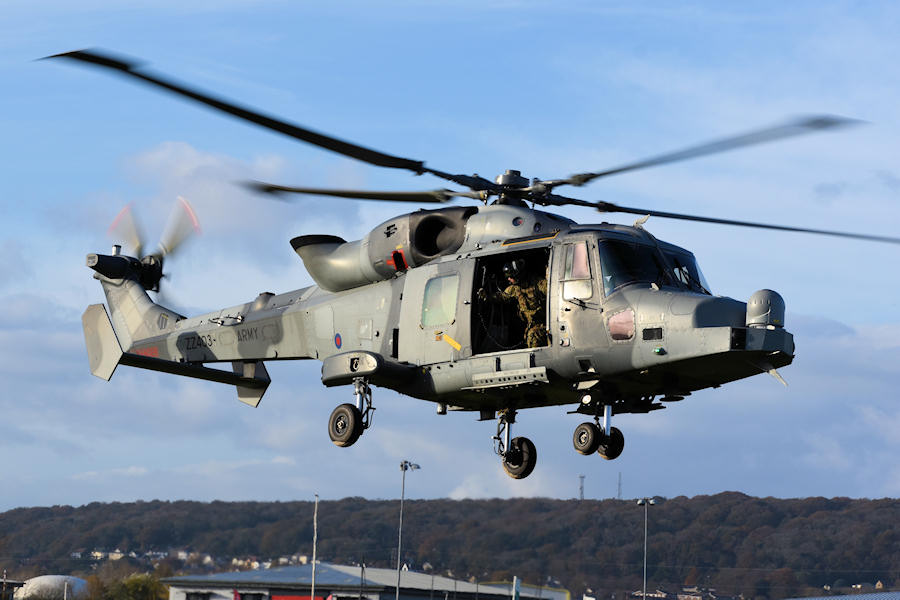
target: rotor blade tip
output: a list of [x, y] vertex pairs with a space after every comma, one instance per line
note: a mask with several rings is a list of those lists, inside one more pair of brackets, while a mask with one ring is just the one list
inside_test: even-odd
[[78, 50], [61, 53], [48, 56], [40, 60], [61, 58], [79, 61], [98, 65], [124, 71], [130, 71], [139, 67], [142, 63], [119, 56], [104, 50], [93, 48], [87, 48]]
[[193, 208], [187, 200], [183, 196], [178, 196], [177, 199], [182, 206], [189, 218], [192, 226], [194, 230], [198, 233], [202, 232], [201, 231], [199, 220]]
[[277, 191], [272, 185], [261, 181], [253, 180], [238, 181], [238, 184], [254, 192], [271, 194]]
[[802, 126], [812, 129], [826, 129], [838, 127], [859, 125], [867, 122], [862, 120], [835, 115], [818, 115], [805, 118], [801, 122]]

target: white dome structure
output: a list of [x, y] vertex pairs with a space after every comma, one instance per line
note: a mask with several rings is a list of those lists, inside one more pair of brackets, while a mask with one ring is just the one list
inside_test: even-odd
[[85, 597], [87, 593], [87, 582], [83, 579], [77, 577], [61, 575], [43, 575], [26, 580], [25, 585], [17, 590], [14, 596], [15, 600], [27, 600], [31, 598], [42, 600], [61, 600], [65, 598], [72, 600]]

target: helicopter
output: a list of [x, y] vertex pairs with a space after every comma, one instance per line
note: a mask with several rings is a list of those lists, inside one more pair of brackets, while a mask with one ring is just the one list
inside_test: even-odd
[[[320, 360], [323, 385], [352, 387], [353, 400], [335, 407], [326, 425], [331, 442], [343, 448], [353, 445], [374, 423], [373, 387], [381, 387], [436, 404], [436, 412], [469, 411], [498, 424], [492, 443], [506, 473], [514, 479], [526, 478], [537, 466], [537, 448], [527, 437], [511, 435], [518, 411], [534, 407], [567, 406], [586, 419], [573, 430], [574, 451], [613, 460], [624, 451], [624, 434], [611, 423], [615, 415], [656, 411], [699, 391], [767, 372], [785, 384], [777, 369], [791, 364], [795, 354], [794, 337], [785, 328], [785, 302], [777, 292], [762, 288], [743, 301], [713, 294], [691, 251], [653, 236], [644, 225], [650, 216], [893, 243], [900, 238], [734, 220], [636, 208], [560, 195], [556, 188], [583, 185], [600, 178], [857, 123], [837, 116], [812, 116], [637, 161], [611, 169], [549, 180], [529, 179], [513, 168], [493, 179], [433, 169], [421, 161], [391, 155], [317, 132], [171, 79], [134, 61], [94, 48], [49, 56], [100, 68], [174, 94], [291, 138], [376, 166], [434, 176], [463, 188], [409, 192], [326, 189], [247, 182], [249, 189], [266, 194], [296, 194], [421, 204], [446, 204], [461, 197], [481, 204], [421, 209], [389, 219], [355, 242], [330, 234], [296, 236], [289, 242], [316, 284], [281, 294], [263, 292], [251, 301], [189, 318], [152, 300], [147, 291], [158, 291], [165, 260], [198, 225], [186, 201], [158, 249], [146, 254], [129, 212], [122, 213], [120, 226], [134, 256], [115, 244], [111, 254], [88, 253], [86, 262], [103, 289], [107, 303], [89, 305], [82, 318], [91, 374], [109, 381], [119, 364], [233, 385], [241, 402], [257, 407], [271, 382], [266, 361], [309, 359]], [[641, 216], [632, 226], [610, 223], [583, 224], [534, 207], [572, 206]], [[224, 363], [231, 369], [207, 366]]]

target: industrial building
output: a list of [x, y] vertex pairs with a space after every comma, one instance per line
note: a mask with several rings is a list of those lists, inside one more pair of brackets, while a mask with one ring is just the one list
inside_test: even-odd
[[[320, 562], [316, 566], [314, 599], [312, 564], [272, 569], [167, 578], [162, 581], [169, 586], [169, 600], [393, 600], [397, 592], [397, 571], [392, 569], [346, 566]], [[400, 575], [399, 600], [511, 600], [513, 596], [511, 585], [473, 583], [432, 574], [403, 570]], [[540, 588], [532, 586], [521, 586], [518, 595], [522, 600], [570, 600], [568, 591], [557, 588]]]

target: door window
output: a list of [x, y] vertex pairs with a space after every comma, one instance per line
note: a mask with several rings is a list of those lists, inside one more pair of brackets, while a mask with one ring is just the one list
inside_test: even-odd
[[590, 266], [588, 256], [588, 242], [567, 245], [565, 251], [565, 264], [563, 272], [563, 300], [585, 300], [592, 297], [592, 284]]
[[426, 327], [451, 323], [455, 320], [458, 294], [459, 278], [457, 274], [436, 277], [428, 281], [425, 286], [423, 303], [421, 324]]

